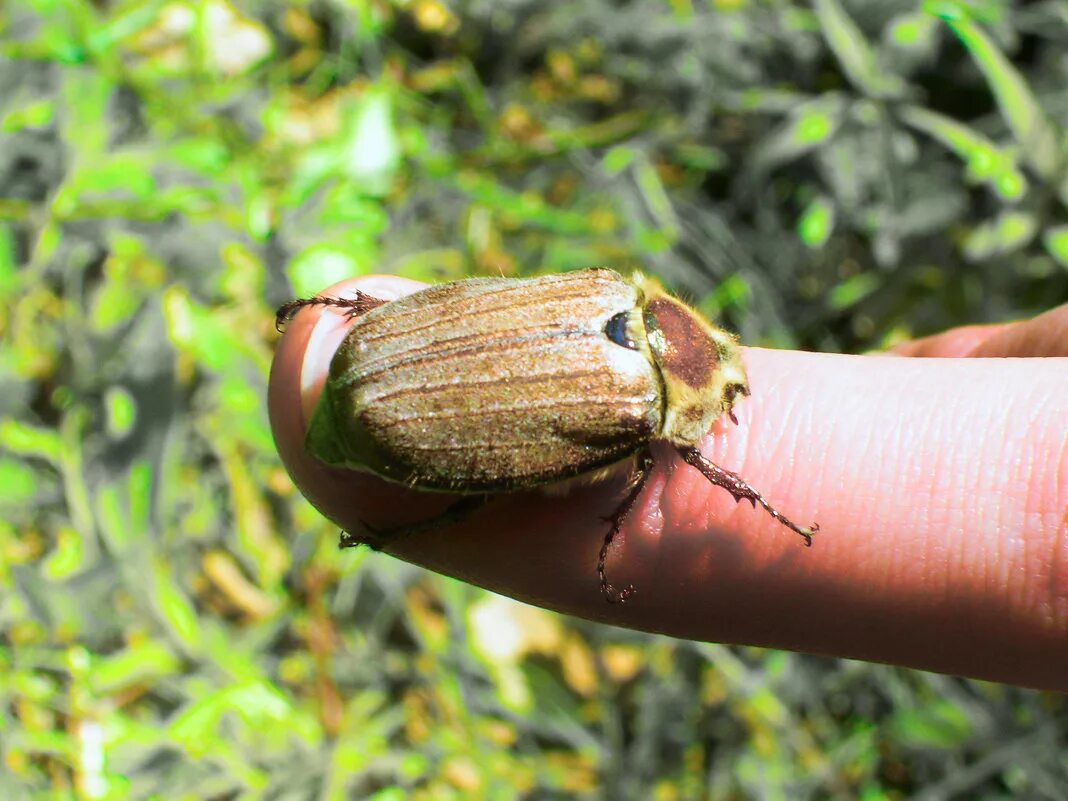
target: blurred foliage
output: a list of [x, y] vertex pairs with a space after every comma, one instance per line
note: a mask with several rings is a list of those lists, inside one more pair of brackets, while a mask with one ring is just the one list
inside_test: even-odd
[[481, 273], [524, 274], [599, 264], [644, 265], [753, 342], [854, 352], [957, 324], [1026, 316], [1068, 299], [1068, 2], [769, 0], [543, 3], [532, 0], [297, 0], [293, 2], [12, 0], [0, 8], [0, 798], [114, 799], [497, 798], [725, 799], [1066, 798], [1064, 698], [885, 667], [650, 637], [553, 616], [368, 553], [338, 553], [335, 531], [296, 495], [274, 452], [263, 405], [277, 303], [352, 274], [382, 270], [434, 281]]

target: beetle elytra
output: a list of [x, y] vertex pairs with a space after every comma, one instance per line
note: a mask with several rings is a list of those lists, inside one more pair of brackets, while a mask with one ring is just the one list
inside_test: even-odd
[[[355, 321], [332, 360], [328, 378], [306, 434], [306, 450], [328, 464], [368, 472], [418, 489], [472, 495], [420, 529], [456, 521], [481, 503], [474, 497], [540, 487], [591, 474], [635, 458], [636, 467], [625, 498], [612, 516], [598, 556], [597, 573], [603, 595], [611, 602], [625, 602], [636, 590], [612, 586], [604, 572], [607, 550], [639, 496], [653, 461], [647, 446], [658, 439], [674, 445], [683, 460], [738, 499], [757, 504], [810, 545], [819, 525], [800, 527], [782, 515], [738, 475], [707, 460], [696, 446], [720, 416], [730, 415], [737, 398], [750, 392], [737, 340], [664, 291], [658, 282], [637, 273], [631, 280], [604, 268], [527, 279], [475, 278], [430, 287], [390, 302], [360, 292], [353, 298], [317, 297], [289, 302], [278, 310], [277, 327], [306, 305], [344, 308]], [[343, 546], [382, 540], [372, 536], [343, 535]]]

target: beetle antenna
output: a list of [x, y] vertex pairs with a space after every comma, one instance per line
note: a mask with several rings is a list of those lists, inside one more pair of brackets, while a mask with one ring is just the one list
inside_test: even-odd
[[649, 451], [643, 451], [639, 456], [636, 470], [630, 479], [627, 495], [611, 516], [605, 519], [612, 524], [605, 537], [599, 553], [597, 568], [601, 591], [607, 602], [623, 604], [637, 591], [632, 583], [621, 589], [617, 588], [607, 580], [605, 563], [609, 547], [628, 517], [640, 494], [651, 470], [653, 460]]
[[303, 308], [309, 306], [327, 306], [345, 309], [349, 317], [353, 318], [361, 315], [388, 302], [356, 290], [356, 297], [346, 298], [339, 298], [323, 296], [316, 296], [304, 299], [296, 299], [288, 302], [279, 307], [276, 312], [275, 324], [276, 330], [280, 333], [284, 331], [285, 324]]
[[737, 501], [748, 500], [755, 507], [758, 503], [776, 520], [802, 537], [807, 547], [811, 547], [813, 534], [819, 531], [819, 524], [815, 523], [810, 527], [801, 527], [790, 520], [769, 504], [764, 497], [736, 473], [722, 468], [707, 459], [695, 447], [679, 447], [678, 452], [686, 462], [700, 471], [710, 482], [727, 490]]

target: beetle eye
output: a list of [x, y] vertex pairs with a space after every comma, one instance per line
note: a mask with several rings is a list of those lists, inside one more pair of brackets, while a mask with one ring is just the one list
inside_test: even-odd
[[638, 350], [638, 346], [630, 336], [628, 330], [628, 323], [629, 313], [624, 311], [616, 314], [608, 320], [605, 326], [605, 333], [609, 340], [616, 344], [631, 350]]

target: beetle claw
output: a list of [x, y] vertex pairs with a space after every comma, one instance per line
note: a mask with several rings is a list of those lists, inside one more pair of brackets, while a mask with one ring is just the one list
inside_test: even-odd
[[771, 506], [765, 498], [737, 474], [718, 466], [707, 459], [694, 447], [679, 448], [679, 453], [686, 462], [700, 471], [710, 482], [727, 490], [737, 501], [746, 500], [750, 501], [754, 508], [758, 503], [777, 521], [803, 538], [807, 547], [811, 547], [813, 534], [820, 529], [818, 524], [805, 528], [799, 526]]
[[620, 530], [640, 494], [652, 466], [651, 456], [646, 451], [638, 458], [636, 471], [628, 486], [627, 495], [611, 516], [602, 519], [612, 525], [605, 537], [598, 556], [597, 571], [601, 589], [606, 601], [611, 604], [623, 604], [637, 592], [632, 583], [621, 589], [608, 582], [605, 563], [609, 547]]
[[361, 521], [361, 527], [366, 530], [366, 534], [362, 536], [351, 533], [344, 530], [340, 532], [338, 546], [339, 550], [343, 550], [357, 547], [364, 545], [375, 551], [380, 550], [381, 541], [378, 530], [366, 524]]
[[625, 604], [628, 599], [634, 595], [637, 591], [633, 584], [628, 585], [622, 589], [618, 589], [610, 584], [606, 584], [601, 588], [607, 602], [611, 604]]
[[394, 528], [382, 528], [372, 526], [360, 520], [361, 534], [342, 531], [339, 541], [339, 549], [345, 549], [365, 545], [376, 551], [382, 550], [386, 543], [406, 536], [439, 529], [460, 523], [482, 506], [489, 500], [489, 496], [481, 495], [473, 495], [462, 498], [437, 516], [420, 522]]
[[820, 531], [820, 525], [814, 522], [811, 526], [800, 529], [798, 533], [805, 539], [805, 547], [811, 547], [813, 535]]
[[357, 547], [363, 543], [356, 536], [342, 530], [339, 535], [339, 539], [338, 546], [339, 550]]

